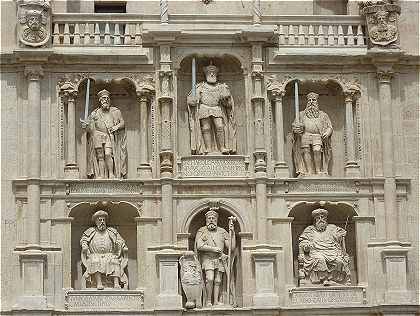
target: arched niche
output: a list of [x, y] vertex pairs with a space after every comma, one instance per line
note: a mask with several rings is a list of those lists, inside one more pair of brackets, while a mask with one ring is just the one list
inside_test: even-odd
[[81, 203], [73, 207], [70, 212], [69, 217], [74, 218], [71, 225], [71, 281], [73, 289], [83, 289], [85, 283], [83, 277], [84, 269], [81, 260], [81, 252], [80, 239], [83, 233], [86, 229], [95, 225], [91, 218], [94, 213], [100, 209], [105, 210], [108, 214], [107, 226], [115, 227], [125, 241], [128, 248], [128, 261], [127, 274], [129, 282], [128, 289], [137, 289], [137, 227], [134, 218], [139, 216], [137, 208], [130, 203], [126, 202], [99, 202], [97, 203]]
[[[240, 62], [236, 57], [229, 55], [223, 55], [211, 56], [200, 55], [195, 56], [196, 62], [196, 83], [205, 81], [204, 68], [212, 63], [219, 68], [218, 77], [218, 82], [222, 83], [226, 83], [229, 87], [234, 100], [235, 108], [235, 117], [237, 128], [237, 154], [243, 155], [247, 153], [246, 130], [246, 107], [245, 79], [243, 68]], [[191, 156], [189, 120], [188, 119], [187, 95], [191, 92], [192, 87], [192, 55], [186, 57], [180, 62], [177, 74], [177, 113], [178, 123], [177, 140], [178, 154], [181, 156]]]
[[[219, 208], [217, 211], [219, 215], [218, 220], [218, 226], [224, 228], [228, 233], [228, 219], [231, 215], [237, 217], [237, 220], [234, 224], [234, 227], [236, 235], [236, 246], [239, 251], [238, 254], [238, 259], [236, 263], [235, 280], [236, 278], [236, 298], [238, 306], [242, 306], [242, 292], [243, 294], [242, 285], [243, 281], [242, 273], [241, 244], [241, 240], [239, 235], [243, 221], [240, 219], [238, 219], [237, 214], [232, 212], [226, 207], [224, 205], [218, 204]], [[198, 229], [206, 225], [205, 214], [209, 209], [209, 205], [208, 204], [195, 211], [191, 217], [188, 221], [187, 231], [189, 234], [188, 246], [189, 250], [195, 251], [194, 247], [195, 239]], [[224, 299], [226, 300], [226, 296]]]
[[[331, 176], [336, 177], [345, 177], [345, 171], [346, 159], [345, 154], [346, 150], [344, 141], [345, 137], [345, 118], [346, 112], [343, 89], [336, 81], [311, 81], [307, 81], [299, 82], [299, 112], [304, 110], [307, 102], [306, 97], [309, 92], [316, 92], [319, 96], [319, 108], [329, 115], [334, 130], [331, 137], [332, 155], [328, 171]], [[295, 119], [294, 98], [294, 82], [290, 81], [285, 88], [285, 95], [283, 99], [283, 123], [284, 147], [285, 159], [289, 168], [292, 178], [296, 176], [296, 172], [292, 157], [293, 137], [292, 124]]]
[[298, 243], [299, 237], [306, 227], [313, 224], [312, 211], [318, 208], [322, 208], [328, 210], [328, 223], [341, 227], [346, 229], [347, 233], [345, 240], [346, 248], [348, 254], [350, 258], [351, 280], [351, 285], [357, 285], [357, 275], [356, 271], [357, 263], [356, 234], [355, 224], [353, 217], [358, 215], [352, 206], [347, 203], [322, 203], [316, 202], [312, 203], [304, 202], [299, 202], [294, 205], [289, 213], [288, 217], [294, 218], [291, 226], [292, 234], [292, 240], [294, 272], [294, 276], [295, 284], [298, 285], [298, 250], [299, 252]]
[[[103, 80], [99, 78], [90, 79], [89, 100], [89, 106], [88, 113], [90, 113], [99, 106], [98, 92], [104, 89], [108, 90], [111, 94], [111, 106], [117, 107], [120, 110], [125, 123], [125, 128], [127, 139], [128, 163], [127, 178], [136, 178], [139, 161], [140, 144], [139, 140], [140, 136], [140, 128], [145, 128], [150, 135], [151, 131], [150, 126], [143, 127], [139, 126], [140, 109], [136, 93], [136, 85], [131, 79], [125, 78], [107, 80]], [[86, 172], [87, 162], [86, 134], [82, 128], [79, 119], [85, 119], [86, 92], [87, 88], [87, 78], [80, 81], [77, 86], [78, 91], [76, 103], [76, 124], [77, 158], [81, 178], [87, 178]], [[148, 143], [148, 152], [151, 152], [151, 144]], [[151, 135], [147, 138], [151, 140]], [[146, 121], [150, 122], [150, 118]]]

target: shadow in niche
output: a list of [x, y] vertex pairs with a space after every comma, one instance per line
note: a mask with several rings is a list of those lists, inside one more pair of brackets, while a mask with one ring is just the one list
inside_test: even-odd
[[[242, 306], [242, 281], [241, 258], [241, 241], [239, 236], [240, 228], [237, 220], [234, 224], [234, 227], [236, 235], [236, 245], [239, 252], [238, 258], [236, 264], [236, 268], [234, 271], [236, 283], [235, 285], [236, 293], [236, 298], [238, 306]], [[190, 234], [188, 242], [189, 242], [189, 250], [194, 251], [195, 238], [197, 233], [198, 229], [206, 225], [205, 220], [205, 213], [208, 211], [208, 207], [202, 211], [196, 214], [192, 220], [188, 229], [188, 233]], [[218, 211], [219, 215], [218, 220], [218, 226], [223, 228], [228, 232], [228, 216], [235, 216], [221, 206]], [[186, 300], [184, 292], [183, 296], [184, 304]], [[226, 301], [226, 296], [223, 300]]]
[[[317, 82], [309, 82], [305, 81], [299, 83], [299, 111], [303, 111], [306, 107], [307, 101], [306, 97], [308, 93], [313, 92], [319, 94], [319, 108], [327, 114], [331, 121], [333, 129], [333, 133], [331, 137], [332, 155], [328, 170], [330, 175], [336, 177], [342, 177], [345, 175], [344, 171], [345, 163], [345, 145], [344, 141], [345, 133], [345, 109], [344, 96], [341, 87], [333, 81], [328, 81], [327, 83]], [[286, 93], [283, 99], [283, 115], [284, 145], [285, 159], [289, 167], [292, 177], [296, 177], [296, 172], [293, 161], [292, 156], [293, 139], [292, 124], [295, 120], [294, 99], [294, 82], [289, 82], [286, 87]], [[274, 121], [274, 128], [278, 122]], [[273, 138], [274, 147], [276, 143]]]
[[347, 234], [345, 239], [346, 249], [350, 259], [351, 285], [357, 285], [357, 273], [356, 275], [357, 260], [355, 223], [352, 217], [358, 215], [352, 207], [344, 203], [332, 204], [328, 203], [322, 206], [318, 203], [310, 204], [303, 203], [295, 206], [290, 212], [288, 216], [294, 218], [291, 228], [292, 230], [292, 243], [293, 251], [294, 275], [295, 285], [298, 286], [298, 256], [299, 248], [298, 243], [299, 237], [306, 227], [313, 224], [312, 211], [318, 208], [322, 208], [328, 210], [328, 223], [344, 228], [347, 220]]
[[129, 204], [123, 202], [114, 204], [109, 202], [104, 205], [99, 203], [95, 205], [90, 205], [90, 203], [83, 203], [74, 207], [71, 211], [69, 216], [74, 218], [71, 227], [71, 268], [72, 288], [77, 290], [84, 289], [84, 282], [83, 273], [86, 271], [81, 262], [81, 252], [80, 239], [84, 231], [88, 228], [94, 226], [91, 219], [92, 215], [97, 211], [101, 209], [108, 212], [108, 216], [107, 226], [115, 228], [120, 234], [125, 241], [128, 248], [128, 266], [126, 272], [128, 279], [128, 289], [136, 289], [137, 285], [137, 232], [136, 225], [134, 218], [139, 216], [136, 208]]
[[[235, 108], [234, 112], [237, 131], [237, 150], [236, 154], [243, 155], [247, 153], [246, 143], [246, 109], [245, 104], [246, 100], [245, 83], [243, 70], [240, 61], [234, 57], [229, 55], [210, 57], [199, 55], [196, 59], [196, 83], [206, 81], [203, 69], [211, 63], [218, 67], [219, 72], [217, 78], [219, 83], [226, 83], [229, 87], [234, 100]], [[187, 104], [187, 96], [190, 92], [192, 88], [192, 55], [184, 58], [180, 64], [180, 67], [177, 73], [177, 102], [178, 106], [177, 111], [178, 123], [178, 151], [180, 156], [191, 156], [190, 137], [190, 132], [188, 111]]]

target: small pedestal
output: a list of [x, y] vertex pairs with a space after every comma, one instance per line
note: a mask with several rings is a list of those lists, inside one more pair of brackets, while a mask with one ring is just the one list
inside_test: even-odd
[[287, 165], [286, 162], [276, 162], [275, 166], [274, 167], [275, 178], [290, 178], [289, 169]]
[[384, 260], [384, 265], [386, 277], [386, 283], [385, 302], [388, 304], [395, 304], [399, 305], [411, 303], [413, 298], [413, 294], [408, 291], [407, 286], [407, 255], [408, 249], [400, 247], [394, 247], [390, 248], [386, 248], [381, 251], [383, 262]]
[[19, 254], [19, 258], [22, 274], [22, 295], [18, 297], [17, 301], [13, 309], [16, 310], [24, 309], [37, 310], [43, 310], [48, 308], [46, 296], [44, 294], [44, 274], [47, 257], [46, 253], [39, 250], [26, 250]]
[[257, 249], [259, 250], [251, 251], [251, 255], [254, 261], [255, 265], [256, 292], [253, 298], [253, 306], [277, 306], [279, 303], [279, 296], [275, 292], [274, 282], [275, 282], [274, 266], [276, 261], [276, 252], [268, 249]]
[[64, 168], [64, 172], [66, 180], [67, 179], [78, 179], [80, 178], [80, 174], [78, 166], [75, 164], [67, 164]]
[[347, 162], [345, 168], [345, 176], [348, 177], [360, 177], [360, 170], [359, 166], [356, 161], [355, 163], [354, 161], [352, 162]]
[[168, 309], [172, 310], [177, 309], [182, 309], [182, 297], [179, 293], [178, 261], [181, 253], [177, 251], [165, 250], [156, 254], [156, 258], [158, 262], [159, 270], [159, 294], [157, 298], [157, 309]]
[[151, 179], [152, 177], [152, 169], [150, 165], [151, 164], [145, 163], [144, 164], [140, 164], [137, 168], [137, 177], [141, 179]]

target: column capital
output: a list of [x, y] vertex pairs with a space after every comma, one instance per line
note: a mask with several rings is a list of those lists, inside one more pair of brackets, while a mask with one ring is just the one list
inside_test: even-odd
[[24, 72], [25, 78], [26, 76], [28, 80], [40, 80], [43, 76], [44, 74], [42, 66], [38, 65], [28, 65], [30, 66], [25, 66]]
[[392, 65], [388, 64], [384, 64], [386, 65], [377, 65], [377, 77], [380, 83], [390, 83], [391, 80], [394, 74], [393, 68]]
[[78, 93], [78, 91], [74, 89], [69, 87], [69, 88], [59, 90], [62, 96], [63, 97], [68, 99], [73, 100], [77, 97]]
[[142, 102], [143, 101], [148, 102], [153, 95], [154, 93], [155, 92], [147, 89], [143, 89], [143, 88], [139, 90], [136, 90], [136, 94], [138, 101]]
[[347, 102], [351, 102], [359, 97], [360, 93], [360, 91], [356, 90], [347, 90], [343, 92], [345, 101], [347, 104]]

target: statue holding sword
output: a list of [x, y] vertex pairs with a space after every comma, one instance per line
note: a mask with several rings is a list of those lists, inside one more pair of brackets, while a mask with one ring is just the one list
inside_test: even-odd
[[96, 178], [100, 179], [107, 178], [125, 178], [127, 174], [127, 145], [125, 129], [125, 123], [121, 114], [120, 110], [116, 107], [111, 106], [110, 92], [104, 89], [98, 93], [99, 103], [99, 107], [92, 111], [87, 118], [88, 104], [85, 108], [85, 120], [81, 120], [82, 128], [86, 129], [88, 142], [87, 159], [87, 174], [89, 178]]

